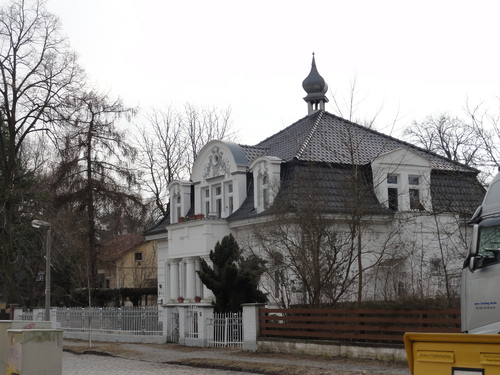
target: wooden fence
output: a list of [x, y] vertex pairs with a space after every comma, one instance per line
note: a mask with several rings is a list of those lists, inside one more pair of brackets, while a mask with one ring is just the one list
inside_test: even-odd
[[359, 310], [341, 309], [274, 309], [260, 308], [259, 313], [259, 337], [277, 337], [295, 339], [303, 339], [326, 340], [356, 342], [385, 343], [402, 344], [404, 332], [423, 332], [460, 333], [460, 309], [424, 310], [379, 310], [363, 309]]

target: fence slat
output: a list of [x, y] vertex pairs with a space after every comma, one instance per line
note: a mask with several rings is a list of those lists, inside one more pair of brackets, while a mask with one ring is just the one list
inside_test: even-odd
[[404, 333], [409, 331], [418, 332], [431, 332], [454, 333], [460, 332], [460, 313], [459, 309], [427, 310], [374, 310], [364, 309], [360, 310], [338, 309], [272, 309], [260, 308], [259, 313], [259, 337], [280, 337], [306, 339], [308, 338], [328, 340], [346, 340], [368, 342], [377, 342], [402, 343]]

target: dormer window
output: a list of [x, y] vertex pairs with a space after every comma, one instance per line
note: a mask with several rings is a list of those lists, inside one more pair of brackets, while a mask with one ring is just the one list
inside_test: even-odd
[[420, 155], [405, 147], [403, 147], [381, 155], [372, 161], [373, 183], [375, 193], [380, 202], [384, 202], [387, 207], [394, 211], [432, 210], [430, 185], [432, 168], [429, 159]]
[[273, 203], [275, 192], [279, 189], [280, 177], [281, 159], [274, 157], [263, 156], [255, 159], [251, 166], [254, 184], [254, 201], [256, 212], [260, 213], [268, 209]]

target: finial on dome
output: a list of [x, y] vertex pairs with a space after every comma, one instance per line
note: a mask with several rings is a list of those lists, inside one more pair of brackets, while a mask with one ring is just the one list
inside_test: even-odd
[[309, 115], [313, 113], [318, 110], [325, 110], [325, 103], [328, 102], [328, 98], [325, 95], [328, 89], [328, 85], [318, 72], [316, 67], [315, 58], [315, 53], [313, 52], [311, 71], [302, 84], [304, 90], [306, 91], [307, 95], [304, 99], [308, 104], [308, 113]]

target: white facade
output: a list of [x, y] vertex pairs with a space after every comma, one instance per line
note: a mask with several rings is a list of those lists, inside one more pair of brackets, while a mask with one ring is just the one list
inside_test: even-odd
[[[180, 296], [187, 302], [193, 302], [197, 296], [208, 302], [214, 298], [210, 290], [203, 286], [196, 272], [200, 267], [200, 262], [203, 258], [210, 264], [209, 253], [224, 236], [232, 233], [242, 247], [251, 247], [253, 226], [273, 217], [258, 215], [270, 207], [279, 188], [282, 159], [271, 156], [260, 156], [249, 162], [242, 147], [236, 144], [222, 141], [211, 141], [201, 151], [194, 165], [191, 181], [174, 181], [169, 185], [171, 199], [170, 222], [163, 233], [146, 238], [158, 241], [158, 287], [160, 304], [176, 302]], [[433, 215], [432, 210], [431, 183], [431, 166], [428, 159], [406, 148], [401, 148], [380, 155], [372, 161], [373, 187], [376, 196], [382, 205], [395, 211], [395, 215], [369, 216], [363, 219], [363, 265], [376, 262], [378, 266], [367, 272], [364, 281], [364, 299], [393, 299], [404, 293], [420, 294], [424, 297], [445, 292], [442, 283], [442, 262], [447, 262], [452, 280], [458, 274], [461, 256], [455, 255], [463, 251], [467, 231], [462, 218], [452, 214]], [[240, 220], [225, 220], [242, 205], [247, 197], [249, 178], [253, 179], [253, 201], [255, 217], [248, 215]], [[279, 293], [289, 293], [270, 276], [263, 279], [262, 289], [268, 294], [271, 303], [279, 301], [282, 297]], [[348, 231], [341, 218], [336, 221], [340, 231]], [[295, 289], [293, 301], [301, 302], [300, 291]]]

